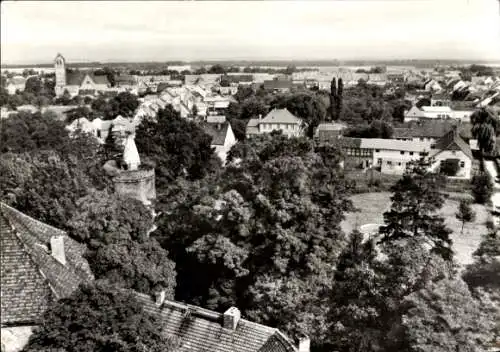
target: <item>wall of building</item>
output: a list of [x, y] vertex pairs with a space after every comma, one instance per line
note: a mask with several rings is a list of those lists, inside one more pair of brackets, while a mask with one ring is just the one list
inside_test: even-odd
[[[459, 178], [468, 179], [471, 177], [472, 164], [472, 160], [465, 155], [462, 151], [450, 151], [446, 150], [448, 151], [443, 151], [436, 155], [434, 158], [435, 161], [432, 166], [431, 166], [433, 170], [437, 170], [441, 162], [448, 159], [458, 159], [460, 160], [459, 164], [460, 168], [455, 177]], [[463, 162], [463, 167], [461, 166], [461, 162]]]
[[390, 160], [395, 161], [406, 162], [420, 159], [420, 152], [414, 152], [394, 150], [375, 149], [373, 152], [373, 165], [381, 165], [378, 160]]
[[148, 170], [144, 170], [124, 171], [113, 179], [115, 190], [118, 194], [130, 197], [139, 200], [145, 204], [148, 204], [156, 198], [155, 179], [155, 172], [153, 168]]
[[260, 123], [259, 126], [259, 132], [262, 133], [269, 133], [276, 130], [277, 131], [282, 131], [284, 135], [291, 136], [301, 136], [302, 134], [302, 130], [298, 124], [294, 124], [274, 123]]
[[21, 351], [28, 341], [35, 327], [33, 326], [21, 326], [19, 327], [2, 327], [0, 335], [1, 339], [1, 348], [2, 352], [16, 352]]

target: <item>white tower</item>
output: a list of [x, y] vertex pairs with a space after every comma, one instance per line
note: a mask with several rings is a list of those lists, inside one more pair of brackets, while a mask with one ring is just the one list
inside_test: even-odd
[[66, 76], [65, 61], [64, 57], [60, 54], [58, 54], [55, 59], [54, 61], [55, 69], [55, 75], [56, 79], [55, 84], [56, 95], [59, 95], [58, 92], [63, 92], [63, 88], [66, 84]]
[[125, 146], [123, 156], [123, 160], [127, 166], [127, 169], [131, 171], [136, 170], [140, 164], [140, 159], [136, 145], [135, 146], [134, 136], [133, 134], [129, 134], [125, 143]]

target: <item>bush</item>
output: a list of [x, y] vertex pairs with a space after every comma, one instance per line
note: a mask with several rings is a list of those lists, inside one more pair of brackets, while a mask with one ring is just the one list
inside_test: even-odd
[[480, 204], [485, 204], [489, 201], [491, 196], [493, 192], [493, 187], [490, 176], [486, 173], [482, 173], [474, 176], [471, 181], [472, 185], [472, 191], [475, 201]]

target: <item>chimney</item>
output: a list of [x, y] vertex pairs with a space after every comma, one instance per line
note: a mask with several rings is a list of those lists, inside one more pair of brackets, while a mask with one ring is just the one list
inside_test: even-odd
[[236, 328], [238, 324], [241, 314], [238, 308], [234, 307], [232, 307], [223, 313], [223, 327], [234, 331]]
[[50, 240], [50, 243], [51, 253], [54, 258], [61, 263], [61, 264], [66, 265], [65, 251], [64, 248], [64, 236], [60, 235], [62, 236], [52, 236]]
[[155, 295], [155, 302], [157, 306], [160, 306], [164, 303], [165, 299], [166, 293], [164, 289], [161, 290], [156, 292]]
[[259, 114], [259, 120], [263, 119], [262, 118], [262, 114]]
[[298, 344], [298, 352], [310, 352], [310, 339], [308, 336], [304, 335], [301, 337], [299, 337]]

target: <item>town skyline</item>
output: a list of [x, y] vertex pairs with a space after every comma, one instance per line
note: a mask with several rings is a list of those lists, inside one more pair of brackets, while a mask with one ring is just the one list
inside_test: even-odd
[[485, 0], [475, 1], [459, 0], [450, 5], [449, 1], [439, 0], [434, 2], [426, 1], [293, 2], [283, 1], [247, 2], [150, 2], [146, 4], [135, 2], [100, 2], [98, 8], [91, 3], [76, 2], [2, 2], [2, 65], [51, 63], [57, 52], [63, 53], [69, 62], [129, 62], [237, 60], [392, 60], [418, 59], [487, 61], [500, 62], [500, 19], [498, 2]]

